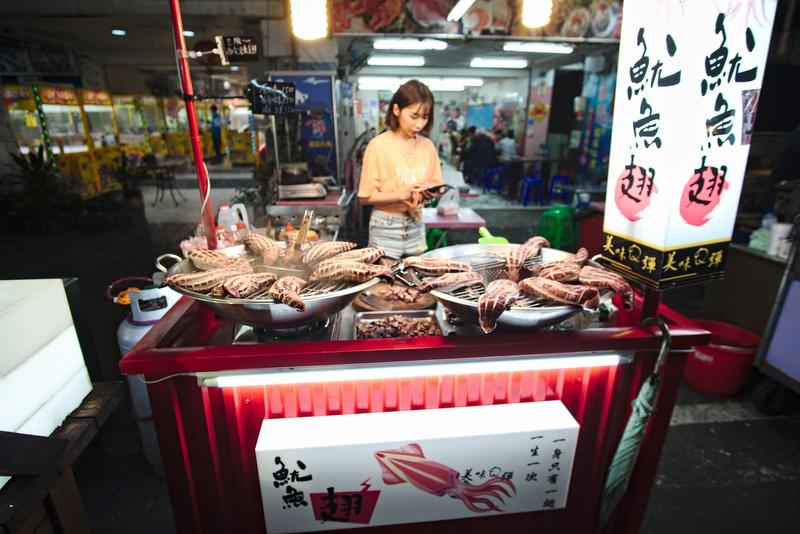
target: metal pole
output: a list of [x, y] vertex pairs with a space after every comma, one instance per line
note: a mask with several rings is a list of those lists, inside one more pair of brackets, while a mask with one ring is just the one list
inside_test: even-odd
[[198, 124], [195, 107], [193, 91], [183, 32], [183, 24], [179, 0], [169, 0], [170, 4], [173, 30], [173, 36], [176, 48], [177, 64], [186, 110], [195, 168], [202, 205], [202, 221], [209, 249], [217, 249], [217, 243], [214, 218], [210, 207], [210, 183], [204, 163]]

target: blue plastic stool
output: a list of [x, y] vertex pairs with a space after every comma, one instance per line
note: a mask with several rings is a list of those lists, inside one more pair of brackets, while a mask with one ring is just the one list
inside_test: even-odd
[[533, 191], [533, 201], [541, 205], [544, 203], [544, 195], [543, 180], [539, 177], [525, 177], [520, 193], [519, 199], [523, 206], [527, 206], [530, 198], [531, 191]]
[[493, 190], [502, 195], [505, 184], [505, 175], [503, 167], [491, 167], [485, 170], [483, 188], [483, 192], [491, 191]]
[[557, 201], [567, 204], [570, 202], [570, 193], [560, 188], [560, 186], [569, 184], [569, 177], [562, 175], [553, 175], [550, 179], [550, 185], [548, 194], [550, 203]]
[[481, 166], [475, 166], [472, 171], [473, 174], [472, 177], [474, 185], [478, 187], [483, 187], [485, 179], [485, 168]]

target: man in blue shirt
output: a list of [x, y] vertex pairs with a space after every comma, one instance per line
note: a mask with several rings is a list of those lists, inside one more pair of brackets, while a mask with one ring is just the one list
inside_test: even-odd
[[221, 139], [222, 120], [215, 104], [210, 107], [211, 114], [210, 131], [215, 155], [214, 160], [215, 163], [222, 163], [221, 145], [222, 143]]

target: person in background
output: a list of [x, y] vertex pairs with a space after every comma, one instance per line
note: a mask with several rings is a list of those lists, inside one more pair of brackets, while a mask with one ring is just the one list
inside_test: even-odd
[[472, 145], [467, 151], [470, 170], [467, 171], [474, 181], [476, 174], [487, 168], [497, 165], [497, 161], [495, 153], [495, 146], [491, 138], [482, 131], [479, 134], [475, 126], [468, 127], [468, 134], [472, 139]]
[[504, 137], [499, 142], [497, 145], [498, 155], [500, 160], [510, 160], [512, 157], [517, 155], [517, 146], [514, 137], [514, 130], [509, 129]]
[[221, 148], [222, 144], [221, 136], [222, 130], [222, 119], [219, 113], [216, 105], [212, 105], [210, 108], [211, 113], [210, 130], [214, 152], [214, 163], [222, 163], [222, 158]]
[[361, 203], [375, 205], [369, 224], [369, 246], [383, 247], [389, 257], [396, 258], [423, 253], [426, 249], [425, 230], [421, 217], [422, 202], [437, 195], [427, 190], [443, 184], [442, 173], [438, 155], [433, 142], [425, 136], [433, 126], [433, 95], [427, 86], [416, 80], [410, 80], [401, 86], [392, 97], [385, 120], [387, 130], [373, 138], [365, 151], [358, 193]]

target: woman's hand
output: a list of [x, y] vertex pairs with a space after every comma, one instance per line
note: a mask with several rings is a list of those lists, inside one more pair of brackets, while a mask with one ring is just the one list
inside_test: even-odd
[[421, 218], [421, 210], [423, 199], [422, 193], [412, 190], [408, 192], [408, 198], [400, 202], [405, 206], [408, 216], [418, 222]]

